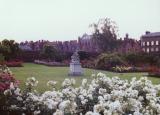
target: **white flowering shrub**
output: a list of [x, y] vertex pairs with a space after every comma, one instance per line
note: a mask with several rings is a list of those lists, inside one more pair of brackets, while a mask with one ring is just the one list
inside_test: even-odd
[[6, 106], [8, 106], [12, 112], [13, 111], [16, 110], [21, 113], [39, 115], [37, 114], [44, 115], [67, 115], [65, 114], [74, 115], [131, 115], [160, 115], [160, 85], [153, 85], [151, 81], [146, 78], [148, 77], [143, 77], [139, 79], [134, 78], [130, 81], [126, 80], [122, 80], [117, 77], [108, 78], [104, 73], [98, 73], [97, 75], [93, 75], [93, 80], [88, 83], [87, 79], [82, 79], [82, 83], [79, 87], [75, 87], [75, 80], [71, 78], [72, 79], [66, 78], [62, 84], [62, 88], [56, 90], [56, 81], [50, 81], [46, 84], [54, 89], [50, 91], [45, 91], [44, 93], [40, 94], [33, 90], [32, 89], [37, 85], [38, 81], [34, 78], [29, 78], [26, 83], [27, 89], [29, 88], [29, 90], [21, 91], [18, 87], [14, 87], [12, 83], [9, 90], [4, 91], [4, 94], [8, 100]]

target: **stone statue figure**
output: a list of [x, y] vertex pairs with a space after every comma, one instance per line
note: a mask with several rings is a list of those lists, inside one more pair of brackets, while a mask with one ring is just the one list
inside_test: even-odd
[[78, 51], [76, 51], [76, 53], [75, 51], [71, 57], [71, 62], [79, 62], [80, 61]]

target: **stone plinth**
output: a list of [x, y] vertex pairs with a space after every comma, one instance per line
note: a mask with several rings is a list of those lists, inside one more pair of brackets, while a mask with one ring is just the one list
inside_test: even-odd
[[77, 52], [75, 52], [71, 57], [72, 61], [71, 59], [70, 65], [70, 69], [69, 74], [71, 76], [79, 76], [83, 75], [83, 70], [81, 66], [80, 59], [79, 61], [79, 56]]

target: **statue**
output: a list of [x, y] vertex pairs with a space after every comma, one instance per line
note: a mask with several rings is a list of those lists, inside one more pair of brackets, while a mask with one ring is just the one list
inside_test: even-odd
[[69, 75], [72, 76], [79, 76], [83, 75], [83, 72], [80, 61], [78, 51], [76, 51], [76, 53], [75, 51], [71, 57], [70, 68], [70, 70]]
[[75, 51], [71, 57], [71, 62], [75, 62], [79, 63], [80, 61], [78, 52], [76, 50], [76, 53]]

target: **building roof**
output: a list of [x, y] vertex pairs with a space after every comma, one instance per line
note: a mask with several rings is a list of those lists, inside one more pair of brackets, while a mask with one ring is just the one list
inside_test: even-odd
[[82, 35], [81, 39], [91, 39], [92, 37], [92, 35], [89, 35], [85, 33], [85, 34]]
[[160, 37], [160, 32], [153, 32], [155, 33], [149, 33], [141, 36], [144, 37]]

